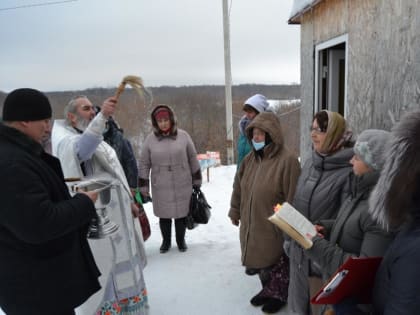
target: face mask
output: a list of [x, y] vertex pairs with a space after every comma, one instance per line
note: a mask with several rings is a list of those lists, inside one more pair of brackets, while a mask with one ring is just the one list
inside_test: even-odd
[[255, 142], [253, 139], [252, 141], [253, 147], [254, 147], [256, 151], [258, 151], [262, 149], [263, 147], [264, 149], [265, 143], [266, 142]]

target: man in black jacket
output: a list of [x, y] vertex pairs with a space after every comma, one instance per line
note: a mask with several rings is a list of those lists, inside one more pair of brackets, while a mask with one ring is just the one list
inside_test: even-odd
[[100, 289], [98, 278], [100, 273], [96, 265], [86, 238], [89, 221], [96, 215], [94, 204], [97, 198], [97, 192], [86, 192], [78, 193], [71, 197], [65, 183], [59, 160], [45, 152], [41, 145], [50, 132], [51, 106], [46, 96], [39, 91], [25, 88], [13, 91], [5, 99], [3, 109], [3, 123], [0, 123], [0, 178], [2, 178], [0, 192], [0, 306], [7, 315], [29, 314], [34, 315], [65, 315], [74, 314], [74, 309]]

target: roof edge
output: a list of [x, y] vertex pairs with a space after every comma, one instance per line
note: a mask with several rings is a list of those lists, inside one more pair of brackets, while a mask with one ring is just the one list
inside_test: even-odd
[[299, 10], [288, 19], [288, 24], [292, 25], [301, 24], [301, 18], [304, 14], [324, 0], [314, 0], [313, 2], [308, 4]]

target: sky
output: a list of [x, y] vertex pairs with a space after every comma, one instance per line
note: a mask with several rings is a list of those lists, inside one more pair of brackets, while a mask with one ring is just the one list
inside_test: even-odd
[[[148, 261], [144, 274], [149, 299], [150, 315], [258, 315], [263, 314], [260, 308], [252, 306], [248, 301], [262, 289], [257, 276], [247, 276], [241, 263], [238, 227], [232, 225], [227, 215], [229, 207], [233, 181], [236, 169], [236, 165], [213, 167], [209, 169], [209, 182], [204, 171], [202, 189], [208, 202], [212, 206], [210, 222], [206, 225], [200, 225], [194, 229], [186, 232], [187, 251], [181, 254], [176, 247], [174, 235], [172, 241], [173, 245], [169, 252], [160, 255], [159, 249], [161, 241], [158, 219], [153, 214], [151, 203], [145, 204], [145, 209], [151, 225], [151, 236], [145, 243], [146, 254]], [[294, 315], [286, 307], [276, 314], [280, 315]]]
[[[153, 87], [165, 85], [179, 86], [208, 84], [221, 85], [225, 84], [224, 73], [223, 17], [222, 0], [27, 0], [0, 0], [0, 91], [7, 92], [20, 87], [32, 87], [46, 92], [117, 86], [125, 75], [141, 75], [146, 86]], [[267, 84], [288, 84], [300, 82], [300, 26], [286, 24], [293, 7], [293, 0], [229, 0], [231, 69], [233, 85], [248, 83]]]

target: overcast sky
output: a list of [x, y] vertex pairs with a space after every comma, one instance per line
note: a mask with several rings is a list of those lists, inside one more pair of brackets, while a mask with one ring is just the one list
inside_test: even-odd
[[[224, 84], [224, 61], [222, 0], [70, 0], [60, 3], [37, 6], [32, 5], [57, 2], [61, 0], [0, 0], [0, 90], [7, 92], [20, 87], [31, 87], [46, 91], [70, 90], [97, 87], [115, 87], [125, 75], [137, 75], [142, 77], [146, 86], [176, 85]], [[288, 84], [300, 82], [300, 26], [286, 24], [292, 9], [293, 0], [230, 0], [230, 26], [232, 83]], [[8, 9], [18, 6], [27, 6], [22, 8]]]

